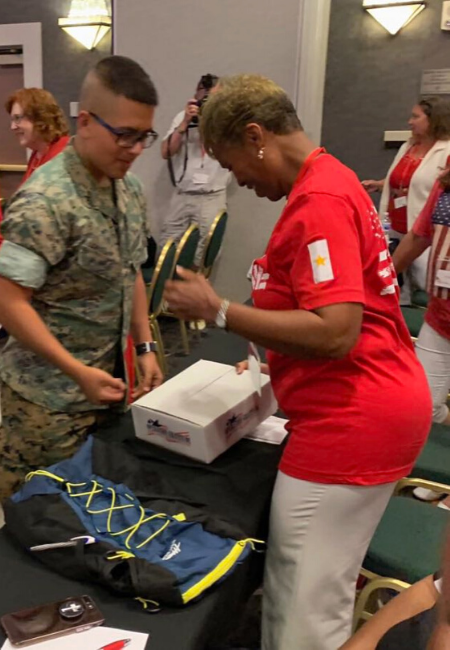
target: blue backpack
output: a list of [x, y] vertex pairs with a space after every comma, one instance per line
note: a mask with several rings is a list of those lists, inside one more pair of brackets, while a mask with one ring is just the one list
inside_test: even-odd
[[5, 517], [9, 531], [34, 555], [49, 566], [70, 577], [98, 582], [115, 591], [140, 599], [144, 604], [181, 606], [199, 598], [207, 589], [225, 579], [249, 554], [254, 546], [254, 540], [237, 538], [234, 527], [222, 521], [217, 527], [218, 532], [211, 532], [203, 522], [185, 512], [182, 503], [178, 512], [173, 512], [177, 504], [171, 504], [172, 515], [143, 506], [131, 489], [92, 472], [92, 456], [95, 439], [91, 437], [74, 457], [30, 474], [22, 488], [5, 504]]

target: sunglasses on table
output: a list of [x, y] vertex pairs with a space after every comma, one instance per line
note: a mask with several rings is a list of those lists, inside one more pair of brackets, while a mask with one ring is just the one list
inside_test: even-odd
[[96, 114], [92, 112], [88, 112], [94, 119], [99, 124], [115, 136], [117, 145], [124, 148], [132, 148], [138, 143], [142, 143], [143, 148], [150, 148], [158, 138], [158, 133], [153, 130], [145, 131], [133, 130], [135, 129], [117, 128], [113, 127]]

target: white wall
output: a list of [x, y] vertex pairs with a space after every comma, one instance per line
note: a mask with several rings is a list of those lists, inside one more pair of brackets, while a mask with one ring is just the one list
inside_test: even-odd
[[42, 67], [42, 46], [41, 23], [21, 23], [17, 24], [0, 24], [0, 46], [22, 46], [23, 50], [23, 62], [24, 84], [27, 87], [42, 87], [43, 72]]
[[[290, 94], [294, 101], [298, 85], [302, 83], [302, 72], [298, 63], [302, 50], [301, 35], [305, 33], [302, 21], [306, 4], [310, 5], [307, 19], [311, 20], [311, 7], [327, 5], [329, 0], [180, 0], [114, 0], [114, 52], [132, 57], [141, 63], [153, 78], [160, 96], [155, 128], [163, 136], [175, 114], [182, 109], [191, 96], [201, 75], [210, 72], [219, 76], [247, 72], [262, 73], [277, 82]], [[283, 203], [272, 204], [233, 184], [229, 192], [229, 222], [224, 249], [214, 282], [219, 293], [235, 300], [246, 300], [249, 296], [250, 288], [245, 276], [252, 260], [263, 253], [274, 225], [283, 207]], [[159, 146], [155, 146], [136, 163], [135, 170], [144, 182], [150, 204], [152, 226], [156, 234], [172, 189], [165, 163], [160, 157]], [[323, 111], [321, 104], [314, 113]]]

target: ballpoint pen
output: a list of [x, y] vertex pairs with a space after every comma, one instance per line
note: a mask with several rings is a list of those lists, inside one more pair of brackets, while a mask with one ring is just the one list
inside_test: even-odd
[[98, 650], [122, 650], [131, 643], [131, 639], [125, 639], [121, 640], [115, 641], [99, 648]]
[[32, 551], [42, 551], [54, 549], [58, 548], [62, 548], [74, 546], [81, 543], [85, 545], [92, 544], [96, 542], [95, 538], [89, 535], [82, 536], [74, 537], [69, 540], [65, 542], [61, 542], [49, 543], [30, 547], [29, 550]]

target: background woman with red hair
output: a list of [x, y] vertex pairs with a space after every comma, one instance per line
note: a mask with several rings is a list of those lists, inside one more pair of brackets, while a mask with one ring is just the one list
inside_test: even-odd
[[6, 102], [5, 107], [11, 118], [11, 128], [18, 139], [20, 145], [31, 149], [32, 153], [22, 183], [28, 179], [35, 169], [49, 161], [63, 150], [69, 141], [69, 127], [63, 111], [51, 93], [43, 89], [37, 88], [24, 88], [13, 93]]

